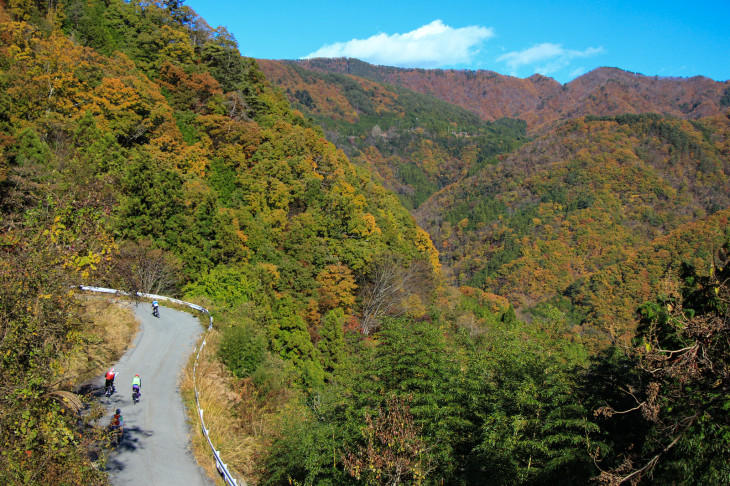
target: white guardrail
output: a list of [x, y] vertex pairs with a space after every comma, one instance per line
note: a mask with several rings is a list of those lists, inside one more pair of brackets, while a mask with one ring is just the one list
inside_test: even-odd
[[[199, 416], [203, 433], [213, 453], [217, 470], [227, 485], [238, 486], [236, 479], [230, 473], [226, 465], [220, 456], [220, 452], [216, 450], [209, 436], [208, 430], [205, 426], [203, 415], [203, 411], [200, 407], [196, 378], [196, 372], [198, 364], [198, 360], [201, 352], [206, 343], [204, 338], [201, 344], [197, 351], [193, 372], [193, 380], [197, 411]], [[206, 308], [195, 304], [164, 296], [159, 295], [142, 293], [138, 292], [136, 296], [157, 300], [161, 300], [189, 307], [207, 315], [209, 319], [209, 325], [206, 332], [213, 328], [213, 319]], [[79, 289], [85, 291], [118, 295], [130, 295], [129, 293], [120, 290], [98, 287], [79, 285]], [[243, 486], [247, 486], [244, 480]]]

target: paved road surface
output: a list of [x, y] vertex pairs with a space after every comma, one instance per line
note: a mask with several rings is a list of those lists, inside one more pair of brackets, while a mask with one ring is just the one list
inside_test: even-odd
[[[113, 410], [120, 407], [124, 421], [124, 435], [121, 445], [110, 456], [108, 467], [112, 484], [118, 486], [130, 484], [139, 485], [183, 485], [200, 486], [213, 484], [198, 466], [190, 450], [189, 438], [190, 430], [186, 418], [178, 385], [180, 373], [194, 349], [197, 337], [204, 331], [200, 322], [190, 314], [160, 306], [160, 318], [152, 317], [150, 304], [141, 304], [135, 308], [135, 314], [141, 322], [140, 330], [133, 345], [115, 366], [119, 374], [115, 380], [116, 393], [109, 398], [101, 397], [111, 415]], [[138, 404], [134, 405], [131, 396], [131, 380], [137, 372], [142, 380], [142, 395]]]

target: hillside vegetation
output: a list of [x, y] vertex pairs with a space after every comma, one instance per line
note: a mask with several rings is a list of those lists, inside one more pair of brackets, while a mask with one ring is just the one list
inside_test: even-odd
[[370, 65], [357, 59], [315, 59], [296, 61], [299, 66], [319, 72], [349, 74], [378, 82], [399, 86], [449, 102], [475, 113], [485, 120], [497, 120], [504, 117], [523, 119], [532, 130], [552, 127], [559, 122], [586, 115], [614, 116], [628, 113], [635, 114], [653, 112], [694, 119], [721, 114], [730, 106], [730, 85], [704, 77], [678, 78], [648, 76], [615, 68], [602, 67], [585, 74], [564, 85], [552, 79], [538, 74], [522, 79], [489, 71], [405, 69]]
[[[726, 216], [704, 218], [728, 207], [728, 117], [722, 113], [724, 84], [705, 79], [652, 78], [607, 68], [598, 69], [561, 87], [552, 79], [536, 76], [523, 80], [486, 72], [403, 69], [371, 65], [352, 59], [318, 59], [294, 62], [263, 62], [267, 74], [307, 116], [328, 127], [327, 137], [344, 147], [360, 143], [363, 148], [352, 157], [383, 175], [386, 186], [403, 194], [404, 187], [423, 195], [417, 206], [407, 205], [438, 247], [442, 265], [457, 285], [469, 285], [507, 298], [524, 315], [556, 307], [567, 314], [565, 330], [600, 347], [618, 336], [629, 339], [637, 325], [636, 307], [658, 290], [663, 274], [673, 261], [697, 262], [721, 242]], [[507, 114], [525, 119], [504, 119], [486, 125], [499, 140], [513, 141], [494, 145], [489, 138], [470, 136], [474, 128], [456, 128], [440, 139], [436, 130], [421, 130], [420, 151], [402, 143], [404, 138], [398, 130], [367, 132], [375, 122], [389, 123], [386, 106], [405, 107], [395, 112], [418, 113], [420, 123], [434, 127], [451, 120], [453, 127], [466, 126], [448, 114], [459, 112], [443, 108], [443, 100], [452, 101], [487, 119]], [[416, 157], [422, 180], [435, 173], [452, 175], [441, 185], [431, 183], [427, 192], [405, 180], [409, 173], [392, 165]], [[636, 256], [650, 251], [659, 236], [672, 257], [653, 259]], [[684, 235], [702, 234], [706, 244], [687, 244], [671, 234], [684, 224]], [[645, 284], [632, 283], [632, 273], [617, 279], [618, 268], [643, 262], [635, 269]], [[418, 111], [401, 100], [416, 96], [404, 86], [422, 93], [418, 107], [433, 105], [439, 109]], [[505, 127], [523, 127], [530, 126], [533, 140], [525, 138], [526, 132], [506, 131]], [[379, 118], [361, 107], [377, 102]], [[308, 94], [309, 104], [301, 105], [293, 94]], [[343, 108], [351, 115], [334, 123]], [[447, 151], [459, 145], [469, 150]], [[361, 132], [360, 138], [344, 135]]]
[[[265, 336], [272, 352], [297, 363], [296, 383], [323, 384], [326, 365], [317, 346], [322, 316], [339, 307], [352, 316], [358, 290], [371, 280], [378, 261], [390, 259], [407, 268], [416, 260], [425, 279], [434, 279], [438, 272], [437, 255], [429, 239], [403, 207], [364, 171], [356, 168], [311, 125], [289, 109], [288, 102], [269, 88], [253, 60], [242, 58], [232, 37], [223, 29], [212, 29], [189, 9], [173, 1], [165, 4], [77, 1], [54, 6], [3, 4], [0, 9], [2, 130], [0, 172], [2, 217], [3, 334], [2, 479], [7, 483], [91, 482], [98, 472], [87, 461], [72, 458], [84, 440], [46, 395], [59, 386], [51, 370], [57, 357], [89, 343], [69, 285], [90, 282], [126, 289], [181, 294], [184, 288], [224, 305], [254, 301], [260, 306], [255, 324]], [[60, 438], [58, 420], [69, 427]]]
[[228, 426], [217, 446], [231, 468], [251, 485], [307, 484], [618, 484], [624, 481], [725, 483], [730, 480], [728, 334], [728, 119], [723, 114], [690, 121], [662, 115], [620, 116], [599, 112], [526, 137], [526, 122], [502, 119], [489, 122], [434, 97], [349, 76], [309, 74], [297, 67], [260, 62], [293, 85], [273, 88], [255, 60], [242, 57], [233, 36], [222, 27], [213, 28], [180, 1], [66, 0], [57, 3], [0, 1], [0, 388], [0, 481], [4, 484], [107, 484], [99, 410], [79, 418], [56, 398], [73, 387], [65, 367], [71, 358], [103, 356], [108, 347], [84, 313], [74, 289], [80, 282], [179, 296], [210, 307], [218, 327], [201, 367], [215, 386], [206, 395], [206, 421]]
[[565, 124], [473, 176], [438, 193], [418, 209], [417, 216], [438, 247], [444, 263], [462, 284], [478, 287], [528, 306], [556, 296], [579, 312], [572, 323], [605, 329], [608, 321], [618, 333], [636, 329], [632, 310], [655, 292], [669, 265], [684, 261], [698, 266], [721, 241], [730, 207], [730, 159], [727, 145], [730, 123], [726, 115], [690, 122], [650, 114], [581, 119]]
[[296, 64], [261, 60], [259, 64], [269, 80], [284, 89], [293, 106], [318, 125], [324, 128], [327, 138], [344, 151], [355, 164], [366, 166], [376, 174], [386, 188], [396, 193], [403, 204], [410, 209], [416, 208], [438, 190], [467, 176], [499, 154], [510, 152], [526, 141], [525, 123], [515, 119], [503, 119], [493, 122], [484, 122], [472, 112], [430, 96], [406, 89], [343, 74], [324, 74], [303, 69]]

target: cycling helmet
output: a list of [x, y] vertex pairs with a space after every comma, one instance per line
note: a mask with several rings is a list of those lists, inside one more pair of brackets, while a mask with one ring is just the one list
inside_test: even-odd
[[135, 374], [135, 377], [139, 377], [139, 374]]
[[119, 415], [121, 414], [121, 410], [120, 409], [116, 409], [116, 414]]

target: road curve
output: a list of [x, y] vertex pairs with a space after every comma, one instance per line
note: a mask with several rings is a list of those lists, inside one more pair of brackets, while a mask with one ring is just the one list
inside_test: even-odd
[[[150, 304], [143, 303], [133, 308], [141, 324], [134, 343], [115, 366], [119, 374], [115, 380], [116, 393], [109, 398], [102, 397], [110, 416], [116, 408], [120, 408], [124, 419], [124, 436], [121, 444], [110, 456], [107, 467], [112, 485], [183, 485], [200, 486], [213, 484], [198, 466], [190, 449], [190, 430], [186, 417], [178, 382], [180, 373], [194, 349], [197, 338], [202, 334], [203, 328], [198, 320], [190, 314], [160, 306], [160, 318], [152, 317]], [[142, 380], [142, 395], [139, 403], [134, 405], [131, 396], [131, 381], [135, 374], [139, 374]]]

